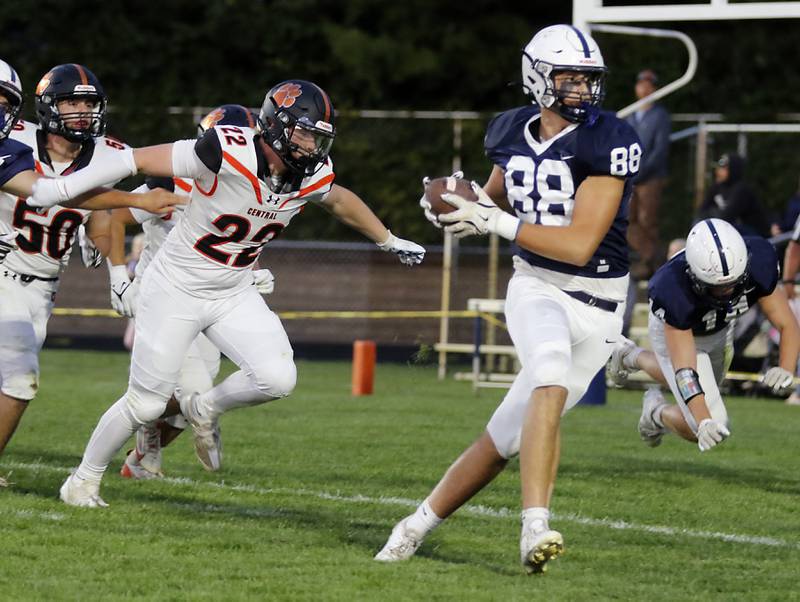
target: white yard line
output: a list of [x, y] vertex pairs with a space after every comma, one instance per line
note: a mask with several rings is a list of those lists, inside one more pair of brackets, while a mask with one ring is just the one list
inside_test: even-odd
[[[638, 524], [609, 518], [596, 518], [570, 513], [552, 514], [553, 520], [609, 529], [634, 531], [670, 537], [685, 537], [709, 540], [716, 540], [760, 546], [778, 547], [800, 549], [800, 543], [767, 536], [756, 536], [741, 534], [705, 531], [655, 525]], [[178, 478], [166, 477], [158, 481], [178, 485], [184, 485], [242, 492], [265, 496], [276, 495], [301, 496], [346, 503], [359, 503], [398, 506], [414, 509], [422, 501], [408, 498], [382, 496], [376, 497], [361, 495], [344, 495], [332, 492], [285, 488], [263, 488], [245, 484], [231, 484], [223, 481], [219, 482], [199, 481], [183, 477]], [[461, 509], [460, 513], [475, 516], [495, 518], [518, 518], [520, 511], [507, 508], [495, 508], [479, 505], [467, 505]], [[71, 469], [39, 463], [4, 462], [3, 465], [8, 468], [68, 474]], [[62, 520], [67, 516], [53, 512], [40, 512], [21, 510], [14, 511], [2, 510], [0, 513], [11, 514], [19, 516], [35, 516], [49, 520]], [[247, 516], [259, 517], [275, 516], [275, 511], [254, 510], [241, 513]], [[197, 509], [205, 508], [211, 511], [220, 510], [221, 506], [207, 505], [198, 503]]]

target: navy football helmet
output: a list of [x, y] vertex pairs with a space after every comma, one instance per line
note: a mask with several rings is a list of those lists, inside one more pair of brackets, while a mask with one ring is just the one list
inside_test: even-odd
[[288, 80], [278, 84], [268, 91], [258, 118], [260, 131], [268, 145], [277, 153], [290, 170], [302, 176], [312, 176], [323, 164], [327, 158], [335, 137], [334, 110], [332, 103], [327, 93], [314, 83], [302, 80]]
[[[107, 97], [97, 77], [87, 68], [78, 64], [63, 64], [55, 67], [43, 76], [36, 88], [35, 99], [37, 117], [43, 129], [48, 132], [61, 136], [73, 142], [81, 142], [105, 134]], [[90, 111], [61, 112], [58, 106], [59, 102], [71, 99], [90, 99], [95, 107]]]

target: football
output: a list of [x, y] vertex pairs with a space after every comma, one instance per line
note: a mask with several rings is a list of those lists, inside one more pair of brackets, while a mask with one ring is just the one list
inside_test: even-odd
[[425, 196], [430, 203], [432, 212], [437, 215], [442, 214], [449, 213], [457, 209], [440, 198], [443, 193], [450, 192], [455, 193], [467, 200], [475, 202], [479, 199], [470, 186], [470, 180], [451, 177], [440, 177], [429, 181], [425, 188]]

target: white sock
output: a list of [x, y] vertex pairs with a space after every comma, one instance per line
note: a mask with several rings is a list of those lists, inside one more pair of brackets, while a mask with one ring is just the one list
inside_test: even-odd
[[262, 404], [276, 398], [266, 394], [255, 387], [248, 376], [241, 370], [232, 374], [215, 387], [199, 396], [198, 403], [201, 411], [215, 418], [230, 410], [238, 408]]
[[125, 396], [123, 396], [104, 413], [97, 425], [88, 443], [81, 463], [75, 473], [77, 478], [95, 481], [99, 482], [113, 457], [122, 447], [127, 440], [141, 425], [133, 417], [128, 410]]
[[662, 420], [662, 414], [663, 410], [668, 406], [665, 402], [664, 404], [656, 406], [652, 413], [652, 417], [653, 421], [657, 426], [661, 428], [666, 428]]
[[406, 527], [424, 536], [437, 527], [443, 520], [436, 515], [431, 508], [427, 497], [418, 507], [413, 515], [409, 517], [406, 523]]
[[640, 370], [638, 363], [638, 357], [644, 350], [643, 348], [636, 346], [623, 357], [623, 367], [630, 371], [636, 371]]
[[536, 532], [544, 531], [549, 529], [548, 523], [550, 515], [549, 509], [545, 507], [530, 507], [522, 510], [521, 517], [523, 531], [530, 529]]

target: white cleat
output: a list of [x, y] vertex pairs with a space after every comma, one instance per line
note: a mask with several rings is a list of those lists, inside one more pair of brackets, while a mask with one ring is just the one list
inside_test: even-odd
[[541, 573], [547, 572], [547, 562], [563, 554], [565, 548], [563, 538], [559, 532], [552, 530], [535, 531], [527, 530], [522, 533], [520, 543], [521, 562], [528, 574]]
[[411, 530], [406, 527], [406, 523], [409, 517], [407, 517], [398, 523], [393, 529], [389, 538], [383, 548], [375, 555], [374, 559], [383, 562], [394, 562], [406, 560], [413, 556], [423, 541], [424, 536]]
[[653, 417], [655, 410], [662, 405], [668, 405], [661, 391], [658, 387], [649, 387], [643, 397], [643, 407], [641, 416], [638, 425], [638, 431], [643, 442], [650, 447], [656, 447], [661, 444], [663, 436], [667, 432], [665, 428], [657, 425]]
[[60, 498], [65, 504], [78, 507], [97, 508], [102, 508], [109, 506], [99, 495], [99, 487], [101, 483], [78, 478], [73, 474], [66, 479], [60, 489]]
[[163, 476], [161, 469], [162, 459], [161, 436], [161, 432], [158, 426], [158, 422], [153, 422], [142, 426], [136, 433], [136, 451], [138, 455], [139, 464], [146, 470], [151, 473], [156, 475]]
[[146, 480], [150, 479], [163, 478], [163, 473], [159, 472], [153, 473], [141, 463], [142, 458], [139, 456], [138, 451], [135, 449], [129, 452], [123, 465], [120, 471], [120, 477], [136, 480]]
[[198, 408], [199, 393], [193, 393], [187, 398], [179, 398], [181, 412], [191, 426], [193, 431], [196, 456], [206, 470], [211, 471], [216, 471], [220, 469], [222, 461], [222, 446], [221, 433], [217, 419], [212, 419]]
[[615, 386], [620, 387], [625, 385], [632, 370], [625, 366], [625, 360], [628, 355], [638, 347], [632, 340], [620, 336], [620, 340], [616, 344], [612, 352], [608, 365], [607, 372], [608, 376]]

